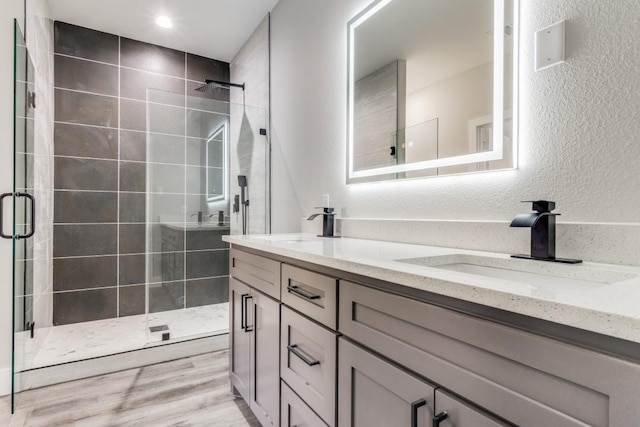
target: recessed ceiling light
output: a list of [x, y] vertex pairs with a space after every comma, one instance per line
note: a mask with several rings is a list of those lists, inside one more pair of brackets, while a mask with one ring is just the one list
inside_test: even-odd
[[157, 25], [158, 25], [163, 28], [172, 28], [173, 25], [170, 19], [166, 16], [159, 16], [156, 20]]

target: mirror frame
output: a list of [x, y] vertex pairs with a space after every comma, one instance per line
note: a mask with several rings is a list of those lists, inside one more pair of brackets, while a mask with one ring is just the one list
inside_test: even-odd
[[[375, 0], [348, 22], [347, 53], [348, 53], [347, 90], [348, 95], [347, 108], [347, 184], [367, 182], [365, 179], [390, 174], [400, 174], [405, 172], [434, 169], [449, 166], [479, 163], [503, 159], [504, 113], [504, 73], [505, 63], [504, 52], [505, 0], [494, 0], [493, 47], [493, 108], [492, 117], [494, 125], [492, 151], [483, 152], [398, 165], [380, 167], [354, 171], [354, 120], [355, 30], [369, 18], [382, 9], [393, 0]], [[511, 169], [517, 168], [517, 112], [519, 39], [518, 34], [519, 0], [513, 0], [513, 89], [513, 107], [511, 116], [513, 121], [513, 163]], [[393, 179], [419, 179], [415, 178], [399, 178]], [[503, 170], [505, 169], [495, 169], [487, 171]]]

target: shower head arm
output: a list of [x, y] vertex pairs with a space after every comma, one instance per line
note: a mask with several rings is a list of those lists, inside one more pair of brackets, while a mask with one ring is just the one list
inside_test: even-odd
[[223, 86], [236, 87], [241, 88], [244, 92], [245, 86], [244, 82], [243, 84], [229, 82], [219, 81], [217, 80], [205, 79], [205, 84], [215, 84]]

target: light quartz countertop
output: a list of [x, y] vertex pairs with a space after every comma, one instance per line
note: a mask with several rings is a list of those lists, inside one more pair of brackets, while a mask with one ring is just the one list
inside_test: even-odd
[[[593, 263], [570, 265], [528, 260], [515, 260], [506, 254], [381, 241], [346, 238], [323, 238], [308, 234], [276, 234], [272, 235], [223, 236], [223, 240], [232, 244], [377, 279], [466, 301], [627, 340], [640, 343], [640, 267], [632, 267]], [[429, 264], [429, 260], [446, 259], [445, 256], [485, 257], [495, 264], [509, 264], [514, 262], [533, 273], [553, 275], [557, 268], [570, 273], [574, 279], [584, 280], [585, 287], [575, 286], [564, 287], [536, 286], [513, 280], [501, 278], [491, 278], [481, 275], [397, 261], [419, 258], [418, 263]], [[598, 277], [618, 277], [610, 283], [593, 286], [593, 282], [603, 281]]]

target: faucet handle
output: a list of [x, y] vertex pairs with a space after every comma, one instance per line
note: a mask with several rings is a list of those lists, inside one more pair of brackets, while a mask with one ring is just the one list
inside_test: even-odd
[[324, 213], [333, 213], [334, 209], [335, 208], [329, 207], [314, 207], [314, 209], [322, 209]]
[[523, 203], [532, 203], [532, 210], [536, 211], [540, 213], [545, 213], [553, 211], [555, 208], [555, 202], [553, 201], [539, 200], [528, 200], [526, 201], [520, 201]]

